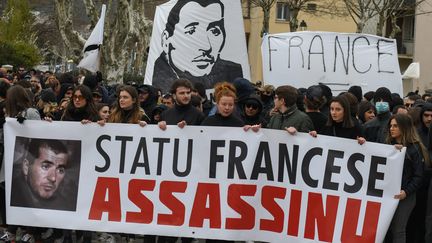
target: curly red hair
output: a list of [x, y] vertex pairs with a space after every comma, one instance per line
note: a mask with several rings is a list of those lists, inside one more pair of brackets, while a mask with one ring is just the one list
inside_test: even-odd
[[225, 96], [232, 97], [235, 99], [237, 98], [236, 91], [236, 89], [233, 84], [226, 82], [220, 82], [222, 83], [217, 83], [214, 88], [215, 90], [214, 94], [215, 96], [216, 103], [218, 103], [221, 97]]

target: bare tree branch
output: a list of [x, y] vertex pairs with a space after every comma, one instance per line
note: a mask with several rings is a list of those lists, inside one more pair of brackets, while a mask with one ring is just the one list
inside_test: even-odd
[[345, 4], [350, 15], [357, 26], [357, 33], [361, 33], [363, 30], [367, 22], [378, 14], [377, 10], [374, 7], [374, 1], [376, 0], [344, 0]]

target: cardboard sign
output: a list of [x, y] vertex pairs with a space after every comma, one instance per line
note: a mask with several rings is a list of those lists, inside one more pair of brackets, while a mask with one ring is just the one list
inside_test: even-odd
[[374, 91], [380, 87], [387, 87], [392, 92], [402, 94], [402, 80], [398, 60], [396, 40], [365, 34], [350, 34], [326, 32], [292, 32], [268, 35], [263, 38], [262, 48], [264, 81], [275, 86], [291, 85], [297, 88], [304, 88], [321, 83], [328, 85], [336, 94], [348, 90], [349, 86], [357, 85], [362, 87], [363, 92]]

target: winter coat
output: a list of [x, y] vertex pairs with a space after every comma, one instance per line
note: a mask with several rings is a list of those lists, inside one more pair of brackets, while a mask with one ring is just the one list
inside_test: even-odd
[[286, 112], [282, 113], [277, 113], [271, 117], [270, 121], [266, 128], [268, 128], [281, 130], [290, 127], [295, 127], [298, 132], [308, 132], [314, 130], [313, 124], [309, 116], [297, 109], [297, 105], [292, 105]]
[[402, 182], [401, 189], [404, 190], [408, 197], [411, 193], [414, 193], [421, 187], [423, 178], [424, 166], [424, 162], [422, 153], [420, 148], [418, 144], [409, 144], [407, 147], [404, 161], [402, 178]]
[[201, 125], [206, 126], [214, 126], [233, 127], [240, 127], [244, 126], [244, 122], [232, 114], [230, 116], [226, 117], [223, 116], [218, 113], [215, 114], [215, 115], [207, 117], [202, 123]]
[[354, 123], [354, 127], [347, 128], [342, 126], [343, 122], [335, 123], [331, 126], [324, 126], [319, 133], [319, 134], [337, 137], [352, 139], [356, 139], [358, 137], [363, 137], [362, 129], [361, 126], [357, 120], [355, 120]]
[[383, 114], [378, 114], [375, 118], [365, 123], [363, 129], [364, 127], [364, 132], [365, 138], [367, 141], [372, 142], [385, 143], [385, 138], [387, 137], [388, 125], [387, 125], [391, 116], [391, 112], [387, 112]]
[[189, 103], [188, 105], [182, 106], [175, 104], [175, 106], [161, 113], [161, 121], [165, 121], [167, 125], [176, 125], [183, 120], [185, 120], [187, 125], [200, 125], [204, 119], [204, 114], [194, 107]]

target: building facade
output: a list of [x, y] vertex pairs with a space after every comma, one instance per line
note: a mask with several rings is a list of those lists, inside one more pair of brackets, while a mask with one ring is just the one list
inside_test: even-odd
[[[248, 48], [249, 60], [251, 71], [251, 82], [263, 81], [262, 65], [261, 50], [261, 34], [263, 18], [263, 13], [261, 8], [251, 5], [249, 0], [242, 0], [243, 12], [247, 44]], [[355, 32], [356, 26], [353, 20], [348, 16], [343, 17], [327, 14], [323, 14], [320, 8], [323, 1], [316, 1], [310, 3], [305, 6], [308, 10], [308, 12], [300, 12], [298, 18], [299, 22], [306, 23], [307, 27], [303, 27], [303, 30], [312, 31], [348, 32], [349, 33]], [[272, 34], [277, 33], [290, 32], [289, 20], [290, 16], [290, 10], [287, 5], [287, 4], [282, 1], [277, 1], [272, 8], [270, 12], [269, 27], [269, 33]], [[298, 31], [302, 30], [299, 26]]]
[[412, 81], [405, 85], [408, 89], [411, 84], [411, 90], [419, 89], [422, 94], [426, 91], [431, 91], [432, 87], [432, 41], [432, 32], [431, 28], [432, 20], [432, 0], [427, 0], [421, 4], [416, 12], [414, 25], [413, 56], [413, 60], [420, 63], [420, 78]]
[[[418, 90], [422, 93], [429, 89], [432, 91], [432, 64], [431, 60], [432, 54], [432, 47], [430, 47], [430, 41], [432, 38], [432, 32], [429, 27], [432, 23], [432, 0], [426, 0], [417, 8], [415, 12], [408, 13], [398, 19], [398, 25], [402, 31], [395, 36], [398, 48], [400, 69], [402, 74], [412, 62], [419, 62], [421, 69], [420, 78], [413, 80], [403, 80], [404, 94], [410, 91]], [[255, 82], [263, 79], [261, 55], [261, 41], [262, 39], [260, 35], [262, 27], [263, 15], [261, 8], [250, 5], [250, 0], [242, 0], [245, 29], [249, 55], [249, 60], [251, 71], [251, 81]], [[320, 8], [323, 1], [316, 1], [308, 4], [306, 7], [309, 11], [300, 13], [298, 17], [299, 22], [303, 21], [306, 23], [308, 31], [320, 31], [343, 32], [351, 33], [356, 31], [356, 25], [350, 16], [332, 15], [321, 14]], [[276, 2], [270, 12], [269, 29], [269, 33], [290, 32], [289, 22], [290, 10], [282, 0]], [[373, 18], [367, 24], [364, 30], [365, 33], [376, 34], [376, 24], [377, 18]], [[387, 37], [391, 30], [390, 24], [387, 24], [386, 31]], [[339, 2], [343, 4], [342, 0]]]

